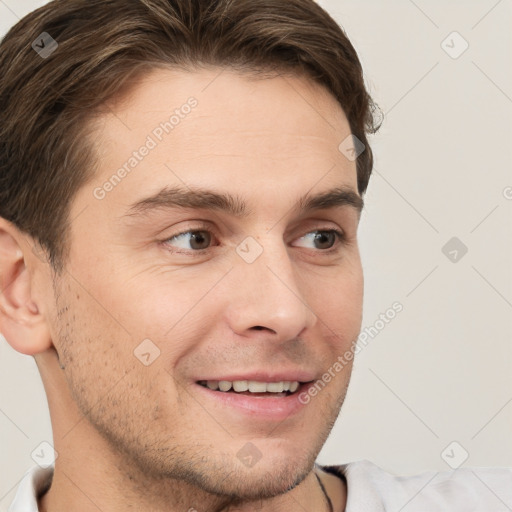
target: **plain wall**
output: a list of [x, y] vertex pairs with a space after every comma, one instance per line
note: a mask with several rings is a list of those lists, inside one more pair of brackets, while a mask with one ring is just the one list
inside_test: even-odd
[[[361, 58], [370, 90], [385, 115], [380, 133], [370, 139], [375, 155], [375, 170], [371, 178], [359, 233], [365, 280], [363, 331], [373, 326], [372, 335], [358, 353], [347, 398], [337, 422], [317, 461], [322, 464], [337, 464], [366, 458], [396, 474], [412, 474], [427, 470], [450, 470], [442, 455], [446, 447], [456, 440], [454, 455], [469, 454], [464, 466], [512, 466], [512, 181], [512, 89], [511, 46], [512, 3], [508, 1], [387, 0], [321, 1], [347, 32]], [[5, 511], [24, 472], [34, 463], [29, 454], [43, 441], [53, 442], [45, 392], [33, 358], [16, 353], [2, 338], [0, 342], [0, 509]], [[0, 4], [0, 34], [4, 34], [18, 19], [45, 2], [4, 0]], [[397, 301], [404, 309], [382, 327], [378, 319]], [[462, 39], [450, 34], [456, 30], [470, 45], [457, 59], [447, 55], [461, 50]], [[457, 245], [443, 248], [455, 236]], [[462, 258], [461, 243], [468, 251]]]

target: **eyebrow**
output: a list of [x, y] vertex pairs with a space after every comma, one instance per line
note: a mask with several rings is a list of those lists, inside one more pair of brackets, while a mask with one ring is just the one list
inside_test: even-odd
[[[133, 203], [122, 217], [137, 216], [143, 216], [155, 210], [176, 208], [199, 209], [224, 212], [235, 217], [246, 218], [253, 214], [243, 199], [228, 193], [221, 193], [201, 188], [189, 189], [189, 190], [178, 187], [165, 187], [156, 193]], [[307, 193], [298, 200], [295, 210], [301, 213], [318, 210], [329, 209], [346, 206], [353, 208], [360, 214], [364, 206], [364, 200], [350, 187], [337, 187], [330, 190], [313, 195]]]

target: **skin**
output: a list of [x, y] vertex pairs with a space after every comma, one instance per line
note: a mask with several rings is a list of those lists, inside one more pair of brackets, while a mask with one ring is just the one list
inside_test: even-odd
[[[352, 344], [361, 329], [363, 277], [357, 239], [359, 211], [349, 206], [297, 214], [293, 209], [299, 196], [344, 186], [357, 193], [356, 165], [337, 149], [351, 131], [342, 108], [323, 87], [297, 75], [256, 80], [231, 70], [207, 69], [193, 72], [156, 70], [111, 105], [112, 113], [99, 118], [95, 140], [100, 163], [95, 179], [81, 189], [71, 204], [71, 253], [62, 276], [55, 279], [48, 264], [37, 258], [32, 250], [33, 240], [0, 218], [1, 283], [0, 330], [18, 352], [35, 356], [48, 398], [57, 458], [52, 486], [39, 502], [41, 511], [149, 510], [154, 511], [252, 511], [329, 510], [314, 473], [314, 463], [340, 411], [350, 381], [351, 361], [299, 412], [281, 421], [270, 421], [218, 405], [198, 392], [197, 377], [255, 370], [303, 369], [320, 377]], [[253, 211], [249, 218], [234, 217], [223, 212], [179, 209], [156, 210], [144, 217], [123, 217], [130, 204], [164, 187], [184, 184], [237, 194]], [[199, 105], [102, 200], [94, 198], [93, 189], [103, 184], [146, 139], [153, 129], [192, 95]], [[346, 488], [337, 477], [318, 471], [337, 512], [345, 510]], [[192, 235], [159, 243], [187, 230], [203, 230], [198, 221], [204, 221], [214, 234], [202, 244], [207, 252], [195, 257]], [[234, 250], [249, 235], [263, 247], [263, 253], [250, 265]], [[159, 348], [161, 354], [147, 367], [134, 356], [134, 349], [147, 337]], [[331, 240], [337, 252], [326, 254], [330, 242], [314, 243], [316, 230], [343, 229], [346, 241]], [[262, 458], [251, 468], [242, 464], [236, 454], [248, 441], [258, 448]]]

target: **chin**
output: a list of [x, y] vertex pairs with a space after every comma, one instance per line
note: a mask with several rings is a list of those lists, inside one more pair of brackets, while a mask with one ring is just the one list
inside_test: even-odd
[[[316, 458], [314, 453], [299, 453], [297, 449], [289, 454], [289, 450], [272, 450], [272, 443], [268, 443], [269, 446], [264, 447], [260, 453], [261, 458], [246, 459], [246, 463], [239, 463], [238, 456], [234, 464], [232, 456], [218, 467], [214, 470], [210, 469], [207, 477], [202, 479], [202, 487], [209, 492], [219, 495], [228, 496], [244, 501], [268, 499], [283, 494], [299, 485], [306, 477], [312, 469]], [[224, 474], [224, 478], [219, 481], [218, 474]], [[247, 452], [251, 451], [250, 445], [248, 445]]]
[[297, 486], [305, 479], [311, 468], [299, 468], [294, 464], [278, 469], [275, 466], [270, 468], [262, 467], [258, 469], [254, 468], [243, 472], [232, 473], [230, 477], [225, 478], [219, 488], [219, 481], [214, 484], [217, 494], [230, 497], [235, 498], [241, 502], [246, 501], [255, 501], [273, 498], [289, 491]]

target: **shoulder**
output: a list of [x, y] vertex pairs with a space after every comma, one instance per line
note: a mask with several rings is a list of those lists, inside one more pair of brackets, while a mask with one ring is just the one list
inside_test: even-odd
[[377, 512], [396, 509], [411, 512], [432, 512], [445, 510], [467, 512], [510, 512], [512, 508], [512, 468], [467, 467], [448, 471], [428, 471], [410, 476], [398, 476], [366, 459], [337, 466], [322, 466], [323, 469], [345, 479], [347, 488], [347, 505], [346, 512]]

